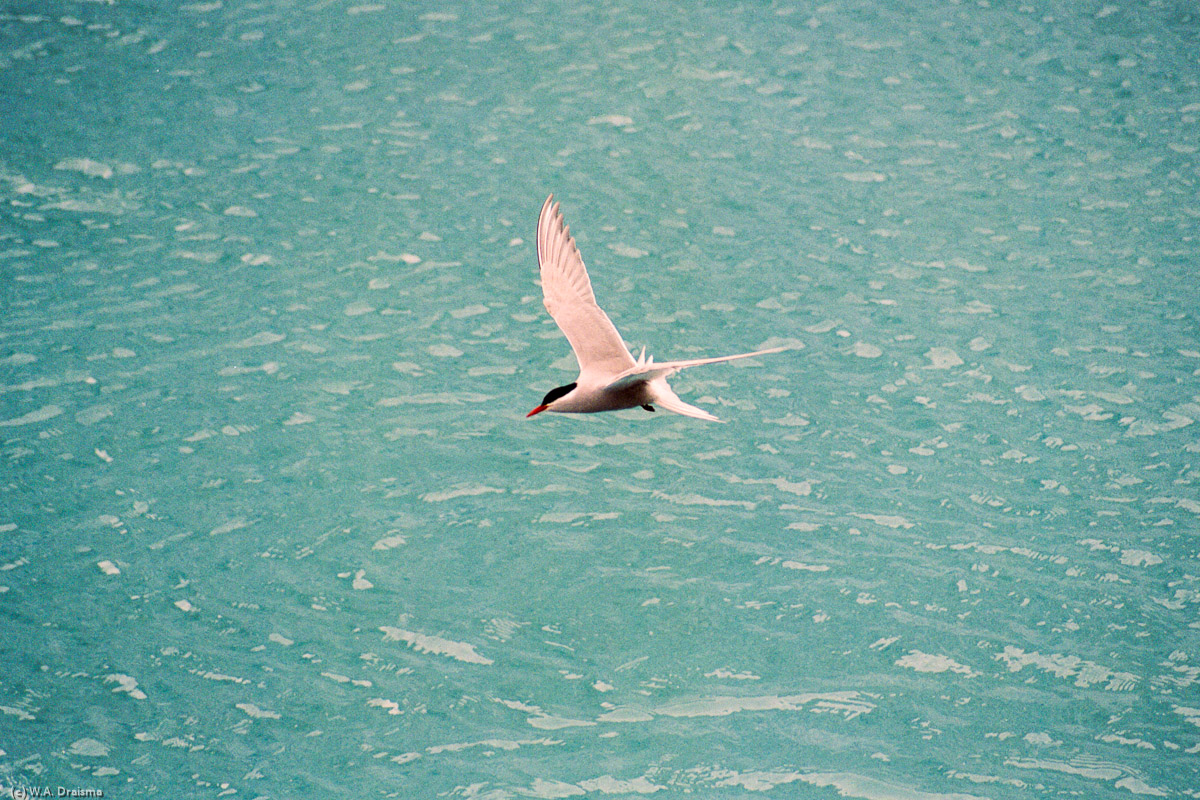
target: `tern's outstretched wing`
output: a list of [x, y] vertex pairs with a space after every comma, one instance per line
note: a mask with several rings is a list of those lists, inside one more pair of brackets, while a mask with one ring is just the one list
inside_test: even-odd
[[671, 412], [685, 416], [716, 422], [723, 421], [705, 410], [689, 404], [680, 399], [671, 389], [663, 384], [657, 384], [655, 388], [653, 403], [657, 406]]
[[707, 364], [723, 362], [744, 358], [779, 352], [787, 347], [776, 347], [758, 351], [721, 357], [693, 359], [656, 363], [652, 357], [646, 360], [644, 353], [633, 366], [615, 376], [605, 389], [615, 390], [628, 387], [636, 383], [645, 382], [661, 377], [668, 377], [686, 368]]
[[550, 194], [541, 210], [537, 230], [537, 249], [545, 307], [571, 344], [581, 371], [616, 376], [636, 365], [613, 323], [596, 302], [584, 264], [556, 203]]

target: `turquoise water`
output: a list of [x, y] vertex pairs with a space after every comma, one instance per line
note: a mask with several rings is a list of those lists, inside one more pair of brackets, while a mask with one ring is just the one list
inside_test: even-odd
[[[0, 21], [0, 286], [0, 795], [63, 787], [118, 797], [612, 797], [931, 798], [1196, 797], [1200, 779], [1200, 411], [1199, 248], [1200, 16], [1190, 3], [660, 4], [631, 0], [608, 6], [309, 2], [5, 3]], [[575, 377], [569, 347], [541, 307], [532, 237], [538, 208], [551, 190], [560, 198], [604, 305], [631, 347], [667, 360], [790, 344], [788, 353], [684, 372], [672, 385], [727, 425], [643, 412], [523, 418], [547, 390]]]

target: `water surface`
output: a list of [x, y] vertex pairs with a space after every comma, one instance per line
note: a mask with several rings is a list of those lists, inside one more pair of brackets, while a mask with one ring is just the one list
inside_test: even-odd
[[[100, 789], [108, 796], [626, 797], [929, 798], [1195, 797], [1200, 740], [1198, 333], [1197, 159], [1199, 18], [1187, 3], [715, 4], [461, 4], [221, 2], [8, 4], [0, 17], [0, 287], [0, 616], [0, 786]], [[551, 190], [560, 198], [603, 303], [630, 345], [666, 360], [791, 344], [786, 354], [689, 371], [673, 380], [681, 396], [728, 421], [724, 426], [644, 411], [522, 419], [546, 391], [575, 377], [568, 346], [541, 307], [532, 239], [537, 210]]]

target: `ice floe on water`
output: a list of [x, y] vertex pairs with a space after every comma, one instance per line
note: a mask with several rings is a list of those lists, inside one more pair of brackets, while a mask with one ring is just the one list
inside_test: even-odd
[[964, 361], [952, 348], [944, 347], [933, 347], [926, 354], [926, 358], [931, 362], [928, 368], [940, 370], [962, 365]]
[[494, 661], [477, 653], [473, 645], [406, 630], [392, 626], [383, 626], [379, 629], [385, 634], [385, 640], [404, 642], [416, 652], [442, 655], [466, 663], [485, 665], [492, 665]]
[[769, 695], [742, 697], [712, 697], [674, 702], [653, 709], [653, 715], [672, 717], [719, 717], [741, 712], [782, 711], [806, 710], [815, 713], [826, 713], [842, 717], [848, 720], [870, 712], [875, 708], [875, 704], [865, 699], [858, 691], [818, 693], [790, 695]]
[[94, 758], [107, 756], [110, 752], [110, 746], [91, 738], [83, 738], [72, 743], [66, 751], [70, 755]]
[[925, 673], [939, 673], [950, 672], [960, 674], [967, 678], [979, 676], [978, 672], [944, 655], [932, 655], [916, 650], [911, 650], [895, 662], [896, 666], [902, 667]]
[[1062, 679], [1071, 679], [1076, 687], [1086, 688], [1099, 684], [1108, 691], [1129, 691], [1135, 689], [1140, 679], [1137, 675], [1122, 671], [1116, 671], [1074, 655], [1053, 653], [1046, 655], [1036, 651], [1028, 652], [1010, 645], [1006, 647], [994, 658], [1005, 665], [1010, 672], [1018, 672], [1029, 665]]
[[270, 710], [263, 709], [252, 703], [237, 703], [235, 707], [242, 711], [248, 716], [254, 719], [269, 719], [267, 720], [281, 719], [281, 715], [277, 712]]
[[769, 791], [780, 785], [799, 783], [822, 788], [833, 788], [839, 796], [869, 800], [982, 800], [979, 795], [954, 792], [950, 793], [927, 792], [852, 773], [807, 773], [777, 770], [739, 773], [715, 782], [715, 787], [737, 787], [749, 791]]
[[123, 693], [136, 700], [143, 700], [147, 699], [147, 695], [139, 687], [138, 681], [131, 676], [121, 673], [114, 673], [104, 676], [104, 683], [116, 683], [116, 686], [111, 690], [116, 693]]

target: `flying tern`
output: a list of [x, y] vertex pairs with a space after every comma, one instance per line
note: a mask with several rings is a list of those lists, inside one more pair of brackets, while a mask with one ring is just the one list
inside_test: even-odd
[[729, 356], [656, 362], [643, 351], [635, 361], [611, 320], [597, 304], [584, 263], [554, 198], [550, 194], [541, 209], [537, 229], [537, 250], [545, 307], [570, 343], [579, 365], [579, 375], [574, 382], [550, 390], [539, 405], [525, 416], [531, 417], [544, 411], [564, 413], [589, 413], [641, 407], [652, 412], [656, 406], [681, 415], [719, 422], [717, 416], [681, 400], [667, 384], [667, 378], [686, 368], [778, 352], [787, 348], [778, 347]]

